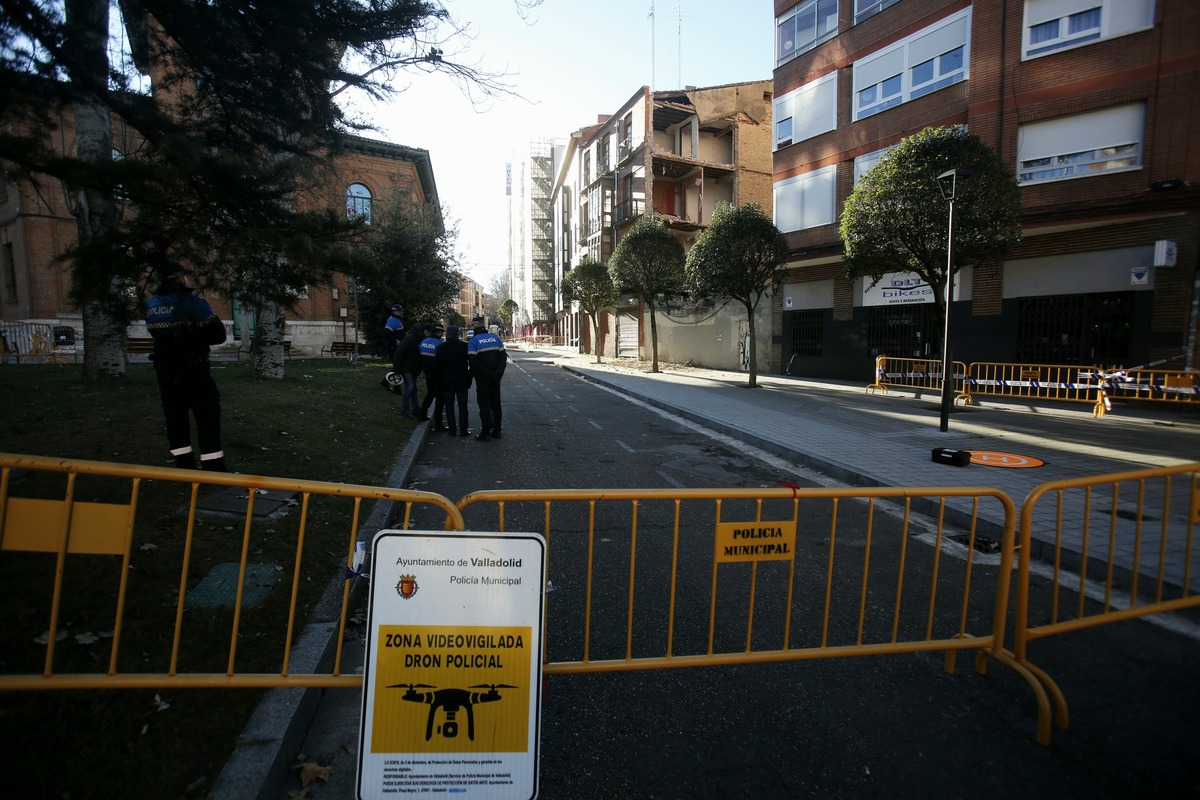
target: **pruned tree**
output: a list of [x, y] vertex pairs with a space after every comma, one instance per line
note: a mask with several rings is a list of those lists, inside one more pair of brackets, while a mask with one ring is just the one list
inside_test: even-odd
[[[941, 314], [945, 314], [949, 277], [964, 266], [993, 264], [1003, 260], [1020, 239], [1021, 196], [1013, 171], [978, 137], [960, 128], [927, 128], [899, 142], [863, 177], [845, 202], [840, 225], [847, 277], [868, 277], [874, 286], [887, 272], [914, 272], [930, 286]], [[952, 273], [947, 270], [949, 209], [939, 186], [938, 176], [957, 168], [973, 171], [968, 179], [959, 183], [955, 205], [955, 262]]]
[[[124, 327], [136, 312], [137, 287], [148, 282], [153, 241], [169, 240], [174, 258], [186, 265], [197, 288], [214, 288], [244, 305], [268, 304], [284, 310], [305, 286], [321, 285], [341, 264], [358, 225], [340, 216], [321, 212], [305, 201], [305, 191], [321, 184], [319, 167], [338, 151], [345, 133], [363, 129], [334, 100], [352, 90], [380, 99], [391, 92], [399, 71], [445, 72], [474, 97], [512, 93], [503, 78], [461, 61], [467, 34], [441, 4], [427, 0], [304, 0], [231, 0], [219, 3], [188, 0], [120, 0], [132, 58], [130, 63], [109, 62], [109, 0], [65, 0], [64, 4], [0, 0], [0, 146], [10, 175], [33, 182], [55, 177], [70, 189], [81, 236], [70, 254], [72, 298], [84, 308], [85, 381], [124, 375]], [[75, 141], [63, 148], [57, 133], [66, 115], [76, 131]], [[112, 119], [131, 148], [114, 160]], [[150, 77], [154, 91], [143, 90], [139, 72]], [[521, 10], [535, 6], [537, 0], [516, 0]], [[275, 346], [282, 365], [281, 325]]]
[[635, 294], [649, 307], [650, 313], [652, 348], [652, 372], [659, 373], [655, 303], [659, 296], [678, 294], [684, 285], [685, 250], [680, 242], [661, 220], [651, 214], [639, 218], [617, 246], [610, 259], [609, 268], [614, 284], [620, 292]]
[[755, 312], [763, 296], [778, 289], [785, 279], [788, 248], [780, 232], [771, 220], [754, 203], [735, 206], [725, 202], [718, 204], [709, 225], [697, 238], [687, 255], [685, 269], [688, 288], [696, 296], [712, 295], [730, 298], [742, 304], [746, 308], [749, 336], [749, 388], [757, 388], [757, 376]]
[[580, 260], [579, 264], [565, 275], [562, 282], [562, 293], [567, 302], [577, 302], [582, 310], [588, 314], [591, 319], [593, 327], [593, 343], [597, 363], [601, 363], [603, 344], [600, 322], [600, 311], [615, 304], [619, 296], [608, 268], [603, 264], [585, 256]]

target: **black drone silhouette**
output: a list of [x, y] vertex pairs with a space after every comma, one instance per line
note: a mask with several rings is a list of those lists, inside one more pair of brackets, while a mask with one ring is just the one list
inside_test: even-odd
[[[501, 699], [498, 689], [519, 688], [508, 684], [482, 684], [470, 686], [465, 689], [451, 688], [437, 689], [434, 685], [401, 683], [388, 686], [387, 688], [407, 688], [402, 700], [431, 705], [427, 721], [425, 736], [426, 741], [430, 740], [433, 734], [435, 717], [439, 708], [445, 709], [445, 722], [437, 728], [437, 732], [449, 739], [455, 738], [459, 731], [456, 716], [461, 707], [467, 711], [468, 739], [474, 741], [474, 723], [473, 706], [477, 704], [497, 701]], [[416, 689], [433, 689], [434, 691], [417, 692]], [[475, 689], [487, 689], [487, 692], [470, 691]]]

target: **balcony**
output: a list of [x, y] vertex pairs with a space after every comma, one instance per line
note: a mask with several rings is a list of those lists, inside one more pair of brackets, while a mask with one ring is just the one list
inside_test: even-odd
[[617, 204], [614, 210], [614, 222], [619, 225], [644, 214], [645, 202], [643, 198], [634, 198]]

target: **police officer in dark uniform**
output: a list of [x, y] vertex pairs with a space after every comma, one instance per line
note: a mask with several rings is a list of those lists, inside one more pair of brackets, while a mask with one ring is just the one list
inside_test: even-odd
[[474, 334], [468, 341], [468, 358], [476, 386], [476, 394], [481, 420], [481, 432], [475, 438], [479, 441], [501, 438], [502, 416], [501, 393], [500, 388], [507, 361], [507, 355], [503, 342], [497, 334], [489, 332], [482, 317], [472, 319]]
[[166, 425], [169, 448], [177, 467], [191, 469], [197, 466], [191, 440], [189, 412], [195, 417], [200, 453], [199, 467], [205, 470], [225, 471], [226, 467], [221, 442], [221, 415], [219, 391], [210, 373], [209, 346], [223, 343], [227, 336], [225, 327], [208, 302], [194, 294], [180, 277], [178, 265], [163, 263], [156, 267], [158, 286], [147, 303], [146, 326], [154, 342], [151, 358], [154, 364]]
[[447, 427], [444, 422], [444, 401], [436, 356], [436, 349], [441, 344], [444, 331], [443, 325], [433, 323], [426, 336], [419, 344], [419, 349], [423, 366], [422, 371], [425, 376], [427, 392], [422, 404], [421, 413], [428, 417], [431, 404], [433, 408], [434, 431], [446, 431]]

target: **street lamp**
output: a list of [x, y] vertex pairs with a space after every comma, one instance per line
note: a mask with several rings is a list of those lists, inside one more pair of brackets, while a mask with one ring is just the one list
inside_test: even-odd
[[954, 371], [951, 353], [951, 309], [953, 294], [955, 227], [955, 203], [961, 186], [974, 172], [973, 168], [957, 167], [940, 174], [937, 178], [942, 195], [949, 205], [947, 257], [946, 278], [944, 286], [944, 322], [942, 368], [942, 386], [939, 431], [947, 432], [950, 411], [953, 403], [954, 379]]

